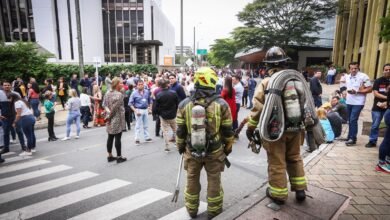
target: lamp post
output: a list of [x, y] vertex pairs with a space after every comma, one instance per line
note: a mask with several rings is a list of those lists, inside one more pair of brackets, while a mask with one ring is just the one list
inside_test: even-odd
[[199, 22], [198, 24], [194, 26], [193, 33], [194, 34], [193, 39], [194, 37], [193, 44], [193, 49], [194, 53], [193, 51], [194, 58], [194, 62], [196, 65], [197, 61], [196, 49], [195, 45], [196, 41], [196, 27], [201, 24], [203, 23]]
[[184, 54], [183, 51], [183, 0], [181, 0], [181, 5], [180, 3], [181, 11], [181, 52], [180, 63], [182, 67], [184, 65], [183, 54]]

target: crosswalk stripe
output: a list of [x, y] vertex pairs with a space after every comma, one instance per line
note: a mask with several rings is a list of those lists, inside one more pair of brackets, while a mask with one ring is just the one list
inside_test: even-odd
[[24, 174], [22, 174], [6, 178], [2, 179], [0, 179], [0, 186], [2, 186], [18, 182], [34, 178], [43, 176], [66, 170], [73, 168], [72, 167], [64, 165], [60, 165], [58, 166], [52, 167], [35, 171]]
[[[190, 220], [191, 218], [188, 214], [186, 208], [184, 207], [182, 208], [177, 210], [157, 220]], [[206, 211], [207, 209], [207, 203], [203, 202], [200, 202], [198, 210], [198, 214], [200, 214]]]
[[44, 160], [33, 160], [35, 161], [31, 161], [19, 164], [5, 166], [0, 168], [0, 174], [2, 174], [6, 173], [20, 170], [28, 168], [45, 164], [50, 163], [50, 161]]
[[82, 220], [97, 219], [102, 220], [109, 219], [113, 219], [147, 205], [151, 203], [155, 202], [172, 194], [171, 193], [155, 189], [152, 188], [128, 197], [122, 199], [106, 205], [101, 207], [71, 218], [71, 220]]
[[71, 175], [45, 182], [37, 184], [20, 189], [0, 194], [0, 204], [28, 196], [45, 191], [63, 186], [69, 184], [88, 179], [99, 175], [97, 174], [92, 172], [86, 171], [87, 172], [83, 172]]
[[7, 156], [15, 154], [15, 152], [8, 152], [4, 154], [1, 155], [3, 156]]
[[0, 219], [4, 220], [25, 219], [32, 218], [43, 214], [72, 204], [107, 192], [112, 191], [121, 187], [131, 184], [130, 182], [125, 181], [117, 179], [113, 179], [90, 187], [85, 188], [69, 193], [50, 199], [37, 203], [0, 215]]
[[7, 164], [19, 161], [30, 159], [33, 157], [29, 156], [25, 156], [21, 157], [22, 156], [16, 156], [18, 157], [6, 158], [5, 157], [5, 162], [2, 164]]

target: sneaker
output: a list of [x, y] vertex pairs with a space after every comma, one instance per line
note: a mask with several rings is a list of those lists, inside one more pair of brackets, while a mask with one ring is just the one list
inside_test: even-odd
[[170, 151], [170, 149], [166, 148], [164, 151], [167, 153], [171, 152]]
[[36, 148], [32, 149], [31, 150], [32, 153], [36, 153], [38, 151], [35, 149]]
[[64, 141], [72, 139], [69, 137], [65, 137], [62, 139], [60, 139]]
[[4, 154], [9, 152], [9, 148], [3, 148], [0, 150], [0, 154]]
[[150, 138], [149, 138], [144, 141], [149, 143], [154, 141]]
[[107, 157], [107, 161], [110, 162], [117, 160], [117, 157], [109, 156], [111, 157]]
[[138, 146], [140, 145], [140, 141], [135, 141], [135, 145]]
[[6, 161], [2, 158], [0, 158], [0, 163], [2, 163]]
[[376, 143], [370, 142], [369, 142], [364, 146], [367, 148], [372, 148], [376, 147]]
[[390, 164], [388, 163], [378, 163], [378, 166], [384, 171], [388, 173], [390, 173]]
[[16, 139], [13, 139], [11, 140], [10, 141], [11, 144], [16, 144]]
[[126, 161], [127, 159], [127, 158], [120, 156], [122, 157], [117, 157], [117, 161], [116, 159], [117, 163], [121, 163]]
[[32, 154], [32, 152], [29, 152], [25, 151], [20, 154], [18, 155], [21, 156], [31, 156]]
[[349, 139], [349, 140], [345, 142], [346, 146], [352, 146], [356, 145], [356, 141], [355, 141], [351, 139]]
[[79, 139], [81, 137], [79, 136], [75, 136], [75, 139]]

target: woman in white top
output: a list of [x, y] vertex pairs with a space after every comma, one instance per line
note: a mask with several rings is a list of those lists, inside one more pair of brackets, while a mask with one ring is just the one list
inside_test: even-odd
[[13, 123], [13, 127], [14, 127], [18, 126], [23, 132], [26, 137], [27, 141], [27, 147], [23, 149], [23, 152], [18, 155], [23, 156], [31, 156], [33, 152], [36, 152], [35, 148], [36, 146], [36, 138], [34, 130], [34, 128], [36, 120], [34, 116], [30, 106], [28, 102], [23, 99], [18, 95], [13, 93], [12, 92], [9, 96], [9, 97], [14, 104], [15, 109], [16, 113], [15, 121]]
[[69, 92], [69, 96], [72, 97], [67, 101], [66, 106], [68, 110], [68, 115], [66, 123], [66, 135], [63, 139], [61, 139], [65, 141], [70, 139], [71, 126], [73, 122], [75, 122], [77, 131], [77, 134], [75, 138], [78, 139], [80, 135], [80, 118], [81, 114], [80, 112], [81, 102], [79, 98], [75, 89], [71, 89]]

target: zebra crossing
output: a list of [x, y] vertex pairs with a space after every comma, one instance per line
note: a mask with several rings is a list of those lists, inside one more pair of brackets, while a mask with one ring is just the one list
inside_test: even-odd
[[[56, 219], [70, 219], [74, 220], [95, 219], [114, 219], [125, 215], [129, 215], [133, 212], [146, 207], [151, 208], [167, 203], [172, 195], [172, 193], [157, 189], [152, 188], [126, 195], [119, 199], [102, 204], [89, 210], [85, 210], [81, 213], [75, 212], [74, 216], [67, 216], [55, 215], [56, 211], [61, 209], [72, 208], [74, 204], [82, 202], [88, 203], [93, 198], [98, 198], [104, 194], [114, 194], [126, 187], [130, 187], [136, 183], [119, 179], [105, 179], [97, 183], [92, 181], [101, 175], [88, 171], [75, 171], [75, 168], [67, 165], [55, 164], [48, 160], [40, 159], [32, 160], [31, 157], [20, 157], [16, 156], [19, 160], [13, 159], [14, 152], [7, 155], [6, 161], [12, 161], [0, 166], [0, 206], [6, 207], [8, 203], [31, 196], [44, 195], [49, 191], [58, 189], [62, 187], [68, 187], [73, 189], [72, 185], [81, 183], [85, 181], [92, 184], [87, 185], [85, 184], [75, 190], [51, 197], [45, 197], [40, 201], [35, 201], [21, 207], [17, 207], [13, 210], [5, 210], [0, 211], [0, 219], [4, 220], [25, 219], [35, 218], [44, 219], [47, 213], [54, 215]], [[161, 220], [190, 219], [184, 206], [171, 212], [155, 218]], [[33, 180], [33, 184], [18, 188], [12, 188], [8, 191], [3, 189], [14, 184], [23, 183], [22, 185], [26, 185], [26, 181]], [[199, 215], [207, 210], [207, 204], [201, 201], [199, 209]], [[49, 175], [58, 174], [56, 178], [48, 180]]]

